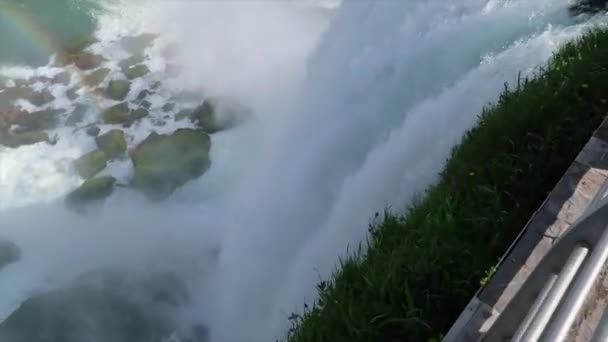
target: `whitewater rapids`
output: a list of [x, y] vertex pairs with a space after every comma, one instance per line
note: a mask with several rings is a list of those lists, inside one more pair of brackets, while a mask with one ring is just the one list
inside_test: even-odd
[[[255, 110], [255, 119], [240, 128], [213, 136], [211, 171], [182, 188], [168, 201], [151, 206], [129, 191], [119, 191], [108, 200], [102, 213], [85, 219], [64, 208], [60, 197], [81, 182], [63, 164], [91, 147], [60, 130], [60, 146], [37, 145], [0, 152], [0, 236], [20, 245], [24, 258], [0, 272], [0, 320], [7, 316], [33, 292], [61, 286], [84, 271], [104, 266], [140, 269], [170, 269], [178, 272], [194, 295], [191, 305], [174, 314], [186, 324], [202, 322], [210, 328], [212, 342], [262, 342], [284, 334], [289, 324], [287, 317], [315, 299], [315, 283], [332, 274], [339, 256], [364, 241], [371, 216], [387, 207], [402, 208], [435, 179], [450, 151], [467, 129], [472, 127], [483, 106], [496, 99], [506, 83], [515, 84], [519, 72], [530, 76], [561, 44], [580, 35], [592, 22], [577, 23], [567, 15], [568, 0], [499, 0], [326, 1], [247, 2], [111, 1], [98, 23], [99, 50], [121, 35], [153, 31], [178, 45], [185, 74], [170, 86], [235, 97]], [[162, 66], [160, 51], [154, 59]]]

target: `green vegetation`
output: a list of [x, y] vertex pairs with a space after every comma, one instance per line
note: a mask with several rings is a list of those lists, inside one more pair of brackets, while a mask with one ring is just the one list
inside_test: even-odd
[[305, 310], [304, 315], [293, 314], [289, 342], [388, 341], [426, 341], [435, 339], [447, 331], [478, 288], [481, 281], [542, 202], [608, 112], [608, 31], [594, 30], [578, 40], [565, 45], [533, 79], [523, 80], [513, 89], [506, 89], [496, 104], [483, 110], [477, 126], [465, 134], [460, 144], [455, 148], [438, 182], [403, 214], [386, 213], [370, 226], [369, 249], [343, 260], [333, 278], [318, 285], [320, 297], [314, 306]]

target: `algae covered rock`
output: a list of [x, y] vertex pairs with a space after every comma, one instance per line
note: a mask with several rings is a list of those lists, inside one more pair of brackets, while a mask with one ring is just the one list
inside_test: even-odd
[[52, 142], [47, 133], [43, 131], [29, 131], [25, 132], [13, 134], [5, 133], [0, 133], [0, 144], [10, 148], [17, 148], [21, 146], [37, 144], [37, 143], [44, 142], [50, 143]]
[[10, 264], [19, 260], [21, 252], [18, 246], [12, 242], [5, 240], [0, 240], [0, 272], [6, 265]]
[[96, 137], [95, 141], [100, 150], [104, 151], [109, 158], [115, 158], [121, 155], [126, 151], [127, 147], [125, 136], [123, 131], [118, 129], [113, 129], [101, 135]]
[[102, 114], [103, 119], [105, 123], [112, 124], [118, 124], [123, 123], [129, 121], [129, 116], [130, 110], [127, 103], [120, 103], [109, 108], [105, 110]]
[[87, 52], [81, 52], [76, 54], [68, 54], [60, 57], [59, 62], [66, 65], [69, 64], [75, 64], [78, 69], [85, 70], [89, 70], [94, 69], [100, 66], [103, 61], [103, 57]]
[[114, 80], [110, 81], [106, 90], [106, 95], [111, 99], [118, 101], [122, 100], [126, 97], [130, 90], [130, 82], [126, 80]]
[[104, 81], [107, 76], [109, 75], [110, 71], [110, 69], [106, 68], [102, 68], [94, 71], [84, 77], [84, 83], [89, 86], [93, 87], [97, 86]]
[[131, 156], [134, 166], [133, 186], [140, 189], [151, 199], [161, 199], [170, 195], [174, 190], [187, 182], [200, 176], [207, 170], [210, 165], [209, 151], [211, 144], [209, 136], [201, 130], [189, 129], [179, 129], [170, 135], [161, 135], [154, 133], [149, 136], [136, 148], [132, 151]]
[[92, 283], [73, 284], [71, 287], [34, 295], [21, 304], [7, 319], [0, 324], [0, 340], [14, 342], [76, 342], [93, 341], [124, 342], [147, 341], [161, 341], [170, 331], [167, 323], [160, 314], [151, 312], [125, 294], [105, 284], [99, 285]]
[[113, 106], [105, 110], [102, 114], [103, 119], [105, 123], [112, 124], [129, 124], [142, 118], [148, 115], [150, 113], [144, 108], [139, 108], [135, 110], [131, 110], [126, 102], [124, 102]]
[[145, 65], [144, 64], [140, 64], [138, 65], [137, 65], [122, 69], [124, 75], [130, 80], [141, 77], [149, 73], [150, 72], [149, 68]]
[[87, 179], [92, 177], [98, 173], [105, 168], [109, 160], [108, 156], [104, 151], [100, 150], [96, 150], [88, 153], [84, 155], [79, 158], [74, 162], [74, 166], [79, 175], [83, 178]]
[[220, 131], [231, 128], [236, 125], [241, 118], [248, 111], [243, 107], [239, 106], [238, 104], [229, 102], [224, 99], [213, 97], [206, 100], [199, 106], [190, 111], [186, 110], [179, 112], [176, 116], [176, 120], [180, 120], [187, 117], [200, 128], [211, 134]]
[[74, 109], [71, 114], [70, 114], [66, 120], [65, 124], [69, 126], [73, 126], [79, 123], [83, 120], [86, 113], [89, 107], [83, 104], [76, 104]]
[[81, 206], [93, 201], [99, 201], [103, 200], [112, 194], [116, 180], [113, 176], [103, 176], [86, 180], [81, 186], [67, 195], [65, 200], [68, 205], [75, 207]]
[[98, 136], [101, 130], [97, 125], [93, 125], [89, 127], [85, 131], [87, 135], [94, 137]]

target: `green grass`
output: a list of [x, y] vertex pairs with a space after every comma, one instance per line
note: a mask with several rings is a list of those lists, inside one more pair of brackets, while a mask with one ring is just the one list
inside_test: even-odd
[[435, 340], [447, 331], [515, 237], [548, 194], [608, 112], [608, 31], [598, 30], [589, 32], [580, 39], [565, 45], [534, 78], [522, 81], [502, 94], [497, 103], [484, 109], [476, 126], [465, 134], [460, 144], [454, 148], [437, 184], [429, 188], [421, 199], [402, 214], [385, 213], [370, 229], [370, 247], [365, 255], [359, 254], [342, 261], [333, 279], [319, 284], [320, 298], [314, 306], [291, 318], [293, 325], [288, 338], [290, 342], [426, 341]]

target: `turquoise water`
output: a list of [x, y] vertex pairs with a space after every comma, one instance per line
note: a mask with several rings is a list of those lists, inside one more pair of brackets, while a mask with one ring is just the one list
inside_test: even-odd
[[[0, 64], [13, 64], [17, 63], [38, 66], [46, 64], [51, 52], [46, 45], [46, 41], [53, 41], [61, 44], [92, 33], [96, 25], [95, 17], [100, 9], [98, 1], [92, 0], [0, 0]], [[36, 37], [32, 32], [31, 26], [38, 27], [43, 34]], [[24, 19], [22, 15], [15, 13], [20, 13], [31, 19]]]

